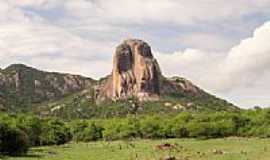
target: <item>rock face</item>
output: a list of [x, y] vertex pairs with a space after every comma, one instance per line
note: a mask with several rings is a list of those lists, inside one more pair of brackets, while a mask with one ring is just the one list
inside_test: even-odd
[[193, 83], [186, 79], [179, 77], [174, 77], [170, 78], [163, 78], [161, 89], [161, 95], [180, 94], [184, 95], [197, 96], [205, 95], [208, 94], [201, 89], [193, 84]]
[[76, 75], [64, 74], [40, 71], [36, 69], [20, 64], [14, 64], [1, 71], [0, 72], [0, 105], [17, 106], [22, 105], [27, 106], [33, 103], [41, 103], [45, 101], [53, 100], [65, 97], [67, 95], [75, 93], [84, 89], [90, 86], [96, 82], [91, 79]]
[[151, 47], [145, 42], [141, 40], [133, 39], [123, 41], [119, 46], [116, 47], [115, 53], [113, 59], [113, 67], [112, 74], [107, 77], [105, 81], [101, 83], [97, 95], [97, 102], [104, 101], [105, 99], [120, 100], [131, 98], [136, 98], [141, 101], [150, 101], [161, 100], [163, 96], [178, 95], [200, 96], [207, 94], [202, 90], [194, 85], [189, 81], [183, 78], [177, 77], [169, 78], [165, 78], [162, 74], [157, 61], [154, 57], [151, 51]]
[[151, 51], [151, 47], [145, 42], [141, 40], [134, 39], [126, 40], [116, 48], [113, 60], [113, 68], [112, 73], [105, 85], [101, 90], [101, 97], [109, 98], [114, 100], [125, 99], [135, 97], [142, 101], [153, 100], [158, 100], [160, 93], [160, 86], [161, 72], [158, 64], [156, 60], [153, 56]]

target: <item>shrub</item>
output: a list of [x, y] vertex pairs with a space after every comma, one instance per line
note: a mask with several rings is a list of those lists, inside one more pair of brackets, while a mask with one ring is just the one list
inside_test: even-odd
[[106, 123], [104, 125], [103, 136], [105, 140], [116, 140], [121, 138], [120, 133], [121, 133], [121, 129], [123, 124], [123, 120], [117, 119], [111, 119], [110, 121], [106, 121]]
[[78, 122], [74, 122], [76, 123], [72, 124], [72, 130], [73, 140], [77, 141], [76, 142], [80, 141], [87, 142], [91, 141], [95, 141], [102, 138], [102, 132], [103, 128], [95, 124], [94, 122], [88, 123], [85, 121], [80, 121]]
[[123, 121], [121, 126], [120, 128], [120, 132], [118, 137], [121, 139], [125, 139], [132, 138], [141, 137], [141, 133], [140, 129], [141, 125], [138, 119], [136, 118], [129, 117], [127, 118]]
[[187, 124], [187, 129], [189, 133], [189, 136], [195, 138], [209, 138], [209, 135], [211, 131], [209, 123], [203, 122], [199, 122], [193, 121]]
[[0, 125], [0, 152], [1, 154], [14, 155], [21, 155], [27, 153], [28, 150], [30, 145], [29, 144], [29, 140], [27, 134], [21, 130], [20, 129], [11, 127], [9, 124], [1, 122]]
[[77, 142], [79, 141], [83, 141], [84, 139], [84, 133], [83, 135], [85, 128], [89, 127], [88, 126], [88, 123], [85, 121], [76, 121], [72, 123], [71, 126], [71, 130], [73, 138], [73, 140]]
[[91, 141], [95, 141], [102, 138], [102, 130], [104, 129], [98, 126], [94, 123], [91, 123], [86, 129], [85, 127], [84, 133], [85, 137], [84, 135], [84, 141], [86, 142]]
[[70, 129], [64, 122], [58, 119], [52, 119], [44, 123], [43, 125], [41, 137], [41, 144], [44, 145], [59, 145], [64, 144], [70, 141], [72, 138], [71, 134]]
[[143, 138], [160, 138], [165, 137], [165, 134], [163, 129], [161, 123], [162, 120], [160, 118], [152, 116], [148, 116], [144, 118], [140, 121], [141, 125], [141, 133]]
[[19, 116], [17, 119], [17, 123], [16, 121], [18, 128], [19, 128], [25, 132], [28, 136], [31, 144], [33, 146], [39, 146], [41, 141], [40, 138], [42, 131], [42, 122], [38, 117], [34, 116]]
[[193, 117], [190, 113], [186, 112], [184, 112], [175, 117], [169, 122], [171, 127], [170, 130], [171, 128], [171, 137], [174, 138], [185, 138], [189, 136], [189, 132], [187, 128], [187, 124], [193, 119]]

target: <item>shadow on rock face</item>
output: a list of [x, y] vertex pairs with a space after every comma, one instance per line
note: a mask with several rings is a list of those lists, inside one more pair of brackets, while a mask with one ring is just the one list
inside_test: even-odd
[[114, 57], [115, 62], [114, 62], [117, 66], [117, 71], [118, 69], [119, 73], [125, 72], [131, 69], [132, 67], [132, 53], [131, 49], [128, 45], [124, 44], [122, 44], [120, 45], [116, 48], [115, 59]]

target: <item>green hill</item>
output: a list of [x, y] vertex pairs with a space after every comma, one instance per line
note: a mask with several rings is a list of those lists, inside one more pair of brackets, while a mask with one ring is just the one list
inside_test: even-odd
[[37, 69], [20, 64], [14, 64], [0, 71], [0, 110], [11, 112], [33, 112], [42, 116], [56, 116], [66, 118], [81, 118], [104, 117], [124, 116], [128, 114], [142, 114], [165, 113], [176, 113], [188, 110], [193, 111], [231, 111], [238, 110], [238, 108], [225, 100], [216, 97], [207, 93], [184, 78], [176, 77], [170, 78], [170, 79], [163, 77], [162, 82], [162, 91], [160, 99], [157, 101], [148, 101], [142, 102], [135, 98], [131, 98], [124, 100], [113, 101], [108, 99], [101, 102], [97, 102], [98, 93], [98, 89], [109, 77], [103, 78], [99, 81], [77, 75], [41, 71]]

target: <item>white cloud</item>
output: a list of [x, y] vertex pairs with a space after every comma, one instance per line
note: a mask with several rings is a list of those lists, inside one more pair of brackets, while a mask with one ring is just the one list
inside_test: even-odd
[[53, 53], [60, 53], [70, 57], [84, 57], [89, 56], [89, 58], [96, 55], [95, 51], [99, 51], [101, 52], [109, 48], [107, 48], [102, 45], [102, 43], [94, 41], [86, 40], [67, 31], [57, 27], [36, 24], [28, 25], [22, 25], [18, 26], [14, 25], [1, 25], [0, 32], [0, 38], [7, 51], [11, 55], [16, 55], [18, 54], [24, 56], [36, 56], [36, 55], [40, 56]]
[[185, 46], [186, 46], [189, 48], [198, 48], [202, 50], [213, 51], [225, 51], [235, 45], [235, 40], [232, 38], [229, 39], [229, 38], [213, 33], [204, 33], [198, 32], [200, 33], [193, 32], [193, 33], [182, 35], [184, 36], [180, 36], [178, 42]]
[[56, 72], [68, 73], [81, 75], [97, 79], [97, 77], [103, 77], [106, 75], [110, 74], [112, 64], [110, 59], [108, 60], [100, 60], [86, 61], [75, 59], [74, 59], [67, 57], [58, 58], [42, 57], [34, 57], [29, 60], [27, 64], [34, 67], [38, 68], [42, 68], [43, 70]]
[[[52, 24], [46, 19], [45, 19], [34, 12], [26, 11], [19, 7], [33, 6], [36, 7], [46, 5], [52, 6], [48, 1], [33, 1], [29, 0], [25, 1], [0, 1], [0, 60], [1, 68], [13, 63], [25, 63], [34, 66], [38, 68], [51, 70], [53, 67], [57, 71], [62, 71], [76, 73], [80, 73], [86, 75], [92, 75], [96, 77], [99, 77], [108, 73], [106, 69], [110, 63], [111, 51], [113, 48], [113, 43], [93, 38], [83, 37], [75, 33], [70, 29]], [[103, 64], [103, 68], [95, 65], [96, 63]], [[104, 65], [105, 61], [107, 65]]]
[[192, 24], [204, 22], [223, 21], [221, 20], [237, 19], [243, 16], [248, 15], [251, 13], [258, 13], [269, 12], [270, 0], [249, 0], [251, 1], [241, 0], [236, 1], [234, 0], [218, 0], [220, 1], [212, 0], [188, 0], [190, 1], [182, 0], [113, 0], [91, 0], [93, 1], [85, 0], [79, 0], [73, 1], [71, 0], [66, 2], [66, 9], [75, 16], [82, 18], [90, 18], [89, 20], [93, 19], [95, 21], [99, 20], [114, 23], [122, 23], [126, 24], [139, 23], [144, 23], [149, 21], [156, 22], [166, 23], [183, 24]]
[[50, 9], [62, 4], [63, 2], [64, 4], [65, 0], [7, 0], [9, 3], [15, 6], [22, 7], [31, 7], [41, 9]]
[[[101, 76], [101, 75], [106, 73], [106, 67], [98, 69], [97, 67], [91, 67], [98, 62], [104, 63], [104, 61], [108, 63], [108, 58], [110, 61], [112, 47], [104, 42], [100, 41], [93, 41], [86, 39], [84, 39], [69, 32], [60, 28], [35, 24], [27, 25], [22, 25], [18, 26], [12, 25], [0, 25], [0, 57], [8, 58], [8, 61], [3, 61], [2, 64], [17, 63], [18, 60], [32, 65], [41, 67], [45, 69], [54, 68], [58, 71], [63, 71], [67, 72], [69, 70], [74, 73], [82, 73], [85, 75]], [[55, 67], [52, 67], [54, 63]], [[87, 63], [90, 65], [85, 65]]]
[[241, 81], [234, 81], [235, 86], [236, 84], [237, 86], [239, 82], [248, 85], [250, 81], [255, 81], [257, 80], [267, 72], [265, 71], [270, 71], [270, 47], [268, 43], [270, 40], [270, 22], [268, 22], [263, 25], [255, 30], [253, 37], [243, 40], [239, 45], [232, 48], [228, 55], [228, 58], [226, 59], [225, 66], [226, 66], [225, 71], [229, 73], [229, 77], [234, 77], [238, 75], [241, 75]]
[[[189, 49], [182, 52], [176, 52], [170, 55], [168, 54], [158, 54], [158, 58], [165, 73], [169, 75], [180, 74], [191, 79], [205, 88], [215, 93], [219, 93], [225, 95], [234, 95], [239, 92], [252, 99], [258, 98], [260, 100], [264, 97], [264, 102], [270, 102], [265, 100], [265, 96], [269, 96], [270, 87], [268, 83], [270, 79], [270, 46], [267, 44], [270, 40], [270, 22], [268, 22], [256, 29], [253, 36], [241, 41], [241, 43], [233, 47], [227, 54], [221, 53], [210, 53], [199, 50]], [[248, 104], [238, 100], [242, 97], [238, 95], [234, 100], [240, 104]], [[262, 103], [258, 102], [256, 103], [260, 104]]]
[[205, 52], [200, 50], [192, 49], [186, 49], [186, 50], [172, 53], [174, 54], [166, 54], [160, 53], [156, 54], [158, 60], [159, 60], [163, 73], [168, 76], [180, 76], [185, 77], [191, 80], [196, 84], [204, 88], [215, 92], [220, 86], [220, 79], [224, 76], [219, 69], [221, 64], [226, 56], [224, 53], [220, 54]]
[[0, 23], [9, 23], [15, 21], [26, 21], [28, 20], [26, 16], [25, 16], [23, 12], [15, 8], [11, 5], [10, 4], [3, 1], [0, 1]]

